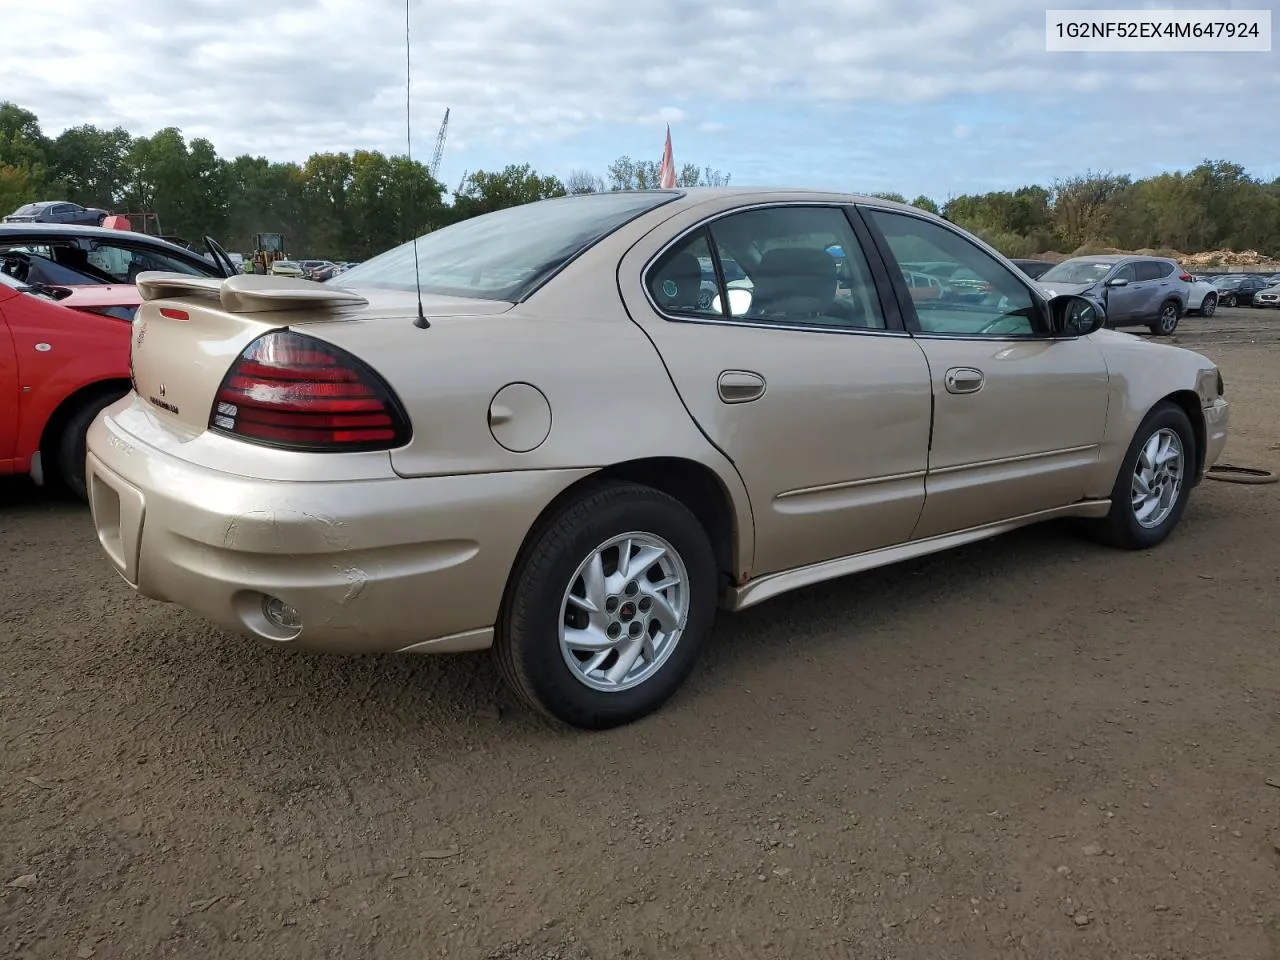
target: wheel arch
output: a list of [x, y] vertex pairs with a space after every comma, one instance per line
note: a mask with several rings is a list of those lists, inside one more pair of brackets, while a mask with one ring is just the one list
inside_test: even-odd
[[594, 489], [610, 483], [630, 482], [653, 488], [672, 497], [689, 509], [706, 533], [711, 543], [720, 579], [717, 593], [730, 584], [738, 582], [749, 567], [753, 545], [753, 522], [750, 516], [740, 517], [733, 495], [719, 475], [706, 464], [683, 457], [649, 457], [616, 463], [602, 468], [570, 484], [548, 503], [530, 526], [513, 561], [504, 591], [504, 606], [525, 557], [547, 525], [568, 504]]
[[1191, 480], [1192, 486], [1198, 485], [1202, 475], [1207, 446], [1207, 430], [1200, 397], [1194, 390], [1178, 390], [1164, 396], [1152, 406], [1152, 410], [1165, 403], [1173, 404], [1182, 410], [1187, 416], [1191, 424], [1195, 442], [1196, 467]]
[[52, 456], [62, 432], [69, 420], [88, 403], [114, 393], [127, 393], [131, 388], [131, 383], [127, 378], [108, 378], [87, 383], [64, 397], [51, 413], [41, 428], [40, 441], [37, 449], [43, 459]]

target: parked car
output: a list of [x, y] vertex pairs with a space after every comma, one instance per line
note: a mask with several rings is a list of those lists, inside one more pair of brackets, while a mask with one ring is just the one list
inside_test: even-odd
[[[726, 188], [606, 193], [539, 201], [458, 222], [389, 251], [328, 284], [275, 278], [144, 274], [132, 353], [135, 389], [94, 421], [87, 458], [94, 523], [108, 560], [141, 595], [173, 602], [271, 646], [343, 652], [455, 652], [493, 647], [503, 676], [526, 702], [568, 723], [594, 728], [629, 722], [659, 707], [687, 678], [711, 630], [717, 602], [734, 611], [820, 581], [965, 544], [1052, 517], [1080, 517], [1121, 548], [1151, 548], [1176, 528], [1191, 493], [1226, 443], [1228, 409], [1218, 368], [1198, 353], [1105, 329], [1097, 297], [1047, 296], [994, 249], [937, 216], [891, 201], [815, 192]], [[928, 256], [978, 276], [988, 291], [913, 301], [900, 263]], [[720, 277], [711, 304], [702, 298], [702, 258], [729, 257], [753, 284], [731, 292]], [[843, 297], [832, 245], [843, 251], [852, 295]]]
[[1049, 296], [1071, 294], [1100, 297], [1105, 305], [1108, 327], [1147, 326], [1154, 335], [1168, 336], [1174, 333], [1181, 317], [1187, 312], [1192, 278], [1175, 261], [1165, 258], [1130, 255], [1103, 255], [1069, 258], [1047, 271], [1037, 281]]
[[237, 271], [224, 250], [209, 237], [204, 240], [210, 256], [206, 257], [158, 238], [131, 231], [37, 223], [27, 224], [7, 223], [0, 226], [0, 270], [22, 283], [70, 286], [86, 284], [132, 284], [140, 272], [151, 270], [171, 271], [218, 278], [234, 275]]
[[108, 211], [96, 208], [87, 208], [80, 205], [64, 201], [44, 201], [26, 204], [4, 218], [4, 223], [35, 223], [101, 226], [109, 214]]
[[1189, 286], [1187, 305], [1187, 314], [1196, 313], [1204, 317], [1212, 317], [1216, 312], [1218, 296], [1216, 287], [1210, 282], [1193, 278]]
[[1013, 259], [1010, 261], [1032, 279], [1037, 279], [1050, 269], [1055, 265], [1053, 261], [1049, 261], [1033, 259]]
[[297, 262], [304, 278], [320, 281], [331, 275], [332, 269], [335, 265], [331, 261], [319, 260], [305, 260]]
[[1253, 294], [1252, 305], [1258, 308], [1275, 308], [1280, 307], [1280, 284], [1273, 284]]
[[1219, 302], [1222, 306], [1229, 307], [1252, 305], [1255, 294], [1267, 288], [1267, 281], [1260, 277], [1252, 275], [1225, 275], [1216, 279], [1214, 284], [1217, 290]]
[[21, 283], [6, 273], [0, 273], [0, 474], [30, 474], [37, 483], [58, 482], [85, 500], [85, 431], [101, 409], [124, 395], [129, 389], [130, 320], [141, 299], [134, 285], [79, 287], [73, 290]]
[[273, 275], [297, 278], [303, 278], [303, 271], [301, 265], [297, 262], [285, 260], [276, 260], [271, 264], [269, 273]]

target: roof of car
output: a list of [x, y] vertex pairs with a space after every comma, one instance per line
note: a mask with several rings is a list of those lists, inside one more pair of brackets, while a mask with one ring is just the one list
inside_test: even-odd
[[157, 237], [134, 231], [98, 227], [61, 224], [27, 223], [0, 223], [0, 240], [15, 235], [46, 237], [51, 239], [59, 237], [84, 237], [102, 240], [126, 241], [167, 251], [181, 251], [189, 256], [200, 257], [198, 253]]

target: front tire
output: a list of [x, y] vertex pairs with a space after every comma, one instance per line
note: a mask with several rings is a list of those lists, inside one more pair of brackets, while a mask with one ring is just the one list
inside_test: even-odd
[[1222, 306], [1232, 308], [1237, 305], [1237, 297], [1233, 294], [1227, 294], [1223, 299]]
[[630, 483], [610, 483], [571, 501], [544, 525], [518, 559], [504, 602], [493, 652], [508, 686], [529, 706], [560, 721], [585, 729], [605, 729], [630, 723], [658, 709], [673, 695], [693, 669], [715, 619], [717, 568], [709, 539], [698, 520], [682, 503], [652, 488]]
[[83, 502], [88, 502], [85, 469], [87, 430], [99, 412], [125, 395], [126, 390], [93, 397], [80, 406], [65, 423], [57, 440], [56, 459], [59, 480], [68, 492]]
[[1170, 336], [1176, 331], [1180, 318], [1180, 312], [1178, 302], [1172, 299], [1165, 301], [1162, 305], [1157, 320], [1148, 327], [1153, 334], [1160, 336]]
[[1140, 425], [1121, 466], [1111, 494], [1110, 513], [1096, 524], [1093, 531], [1102, 541], [1123, 549], [1145, 549], [1155, 546], [1168, 537], [1183, 516], [1198, 467], [1194, 432], [1187, 414], [1175, 404], [1166, 401], [1156, 406]]

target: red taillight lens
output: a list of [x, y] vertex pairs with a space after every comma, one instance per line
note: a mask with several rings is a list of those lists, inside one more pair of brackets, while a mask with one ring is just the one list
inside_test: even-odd
[[210, 419], [210, 430], [265, 445], [320, 452], [389, 449], [407, 443], [410, 433], [408, 421], [398, 401], [378, 375], [354, 357], [322, 341], [287, 330], [270, 332], [251, 343], [232, 366], [216, 395]]
[[1192, 276], [1184, 272], [1179, 275], [1179, 279], [1184, 282], [1192, 282]]

